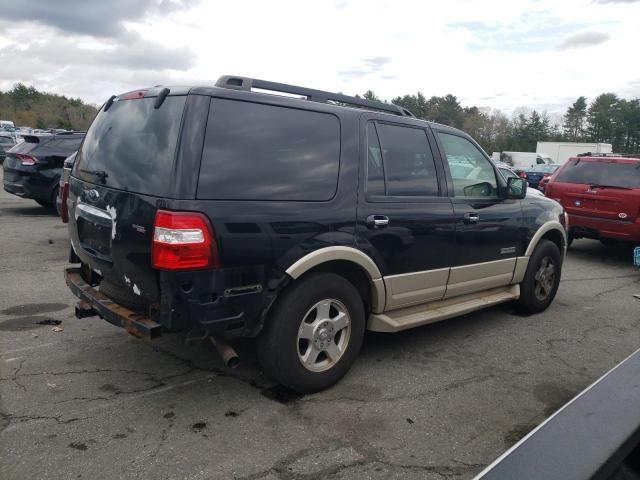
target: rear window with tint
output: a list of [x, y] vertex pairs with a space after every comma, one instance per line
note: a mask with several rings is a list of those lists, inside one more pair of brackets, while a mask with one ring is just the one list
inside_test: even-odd
[[316, 112], [222, 99], [213, 99], [211, 104], [201, 165], [197, 197], [203, 199], [261, 200], [293, 200], [324, 201], [329, 200], [334, 196], [337, 186], [340, 150], [340, 121], [333, 115]]
[[626, 163], [598, 162], [579, 160], [572, 160], [559, 174], [556, 181], [564, 183], [572, 183], [621, 187], [626, 188], [640, 188], [640, 162], [636, 163]]
[[156, 196], [164, 196], [168, 194], [186, 96], [168, 96], [158, 110], [154, 108], [155, 98], [149, 98], [119, 101], [114, 102], [107, 111], [101, 110], [88, 131], [82, 150], [78, 155], [74, 176], [91, 183], [100, 183], [113, 188]]

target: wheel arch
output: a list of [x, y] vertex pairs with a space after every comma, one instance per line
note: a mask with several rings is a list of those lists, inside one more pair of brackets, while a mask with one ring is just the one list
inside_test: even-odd
[[566, 251], [567, 243], [567, 235], [565, 229], [559, 221], [550, 221], [543, 224], [536, 232], [530, 241], [525, 253], [525, 257], [530, 257], [541, 240], [549, 240], [557, 245], [563, 258]]
[[317, 250], [306, 255], [287, 268], [286, 272], [292, 279], [296, 280], [304, 275], [319, 271], [331, 271], [339, 274], [350, 280], [359, 291], [364, 300], [368, 302], [371, 312], [378, 313], [384, 311], [386, 294], [381, 272], [373, 260], [360, 250], [351, 247], [339, 246], [333, 246]]

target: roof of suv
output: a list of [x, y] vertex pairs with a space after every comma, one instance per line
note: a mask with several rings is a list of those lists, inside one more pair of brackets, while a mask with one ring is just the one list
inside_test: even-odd
[[592, 155], [572, 157], [568, 160], [576, 160], [593, 162], [614, 163], [635, 163], [640, 162], [640, 157], [611, 156], [611, 154], [606, 155]]
[[358, 97], [269, 81], [236, 76], [225, 75], [219, 78], [214, 86], [165, 86], [159, 85], [151, 88], [141, 89], [123, 93], [117, 96], [113, 96], [105, 103], [105, 109], [108, 109], [114, 100], [123, 100], [135, 98], [164, 97], [168, 96], [183, 95], [191, 93], [196, 94], [210, 95], [220, 90], [227, 91], [241, 91], [258, 95], [278, 96], [283, 99], [320, 103], [340, 108], [367, 110], [424, 121], [415, 117], [408, 109], [391, 103], [370, 100]]

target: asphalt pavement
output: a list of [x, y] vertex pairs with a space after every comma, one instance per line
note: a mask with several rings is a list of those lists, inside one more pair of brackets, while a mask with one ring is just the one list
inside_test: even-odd
[[595, 241], [577, 240], [569, 252], [557, 298], [549, 310], [536, 316], [522, 316], [509, 304], [398, 334], [367, 334], [357, 365], [337, 386], [316, 395], [297, 396], [263, 377], [249, 343], [238, 346], [243, 363], [236, 370], [226, 370], [210, 342], [186, 345], [177, 336], [167, 336], [152, 342], [141, 341], [98, 318], [76, 319], [73, 315], [75, 300], [62, 279], [69, 249], [66, 228], [52, 213], [32, 202], [0, 192], [0, 479], [106, 479], [129, 478], [162, 479], [469, 479], [576, 394], [640, 346], [640, 302], [631, 296], [640, 292], [640, 272], [632, 266], [631, 248], [607, 249]]

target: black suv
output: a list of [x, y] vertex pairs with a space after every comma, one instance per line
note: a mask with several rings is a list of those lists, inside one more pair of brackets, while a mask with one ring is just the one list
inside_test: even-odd
[[57, 201], [59, 184], [64, 160], [78, 149], [84, 137], [85, 132], [66, 132], [53, 135], [36, 136], [32, 135], [24, 135], [24, 141], [16, 145], [7, 152], [4, 164], [4, 174], [3, 178], [4, 190], [20, 197], [32, 199], [42, 206], [54, 208], [59, 212], [59, 205]]
[[68, 199], [71, 261], [82, 265], [66, 270], [66, 282], [81, 300], [75, 313], [80, 317], [96, 314], [138, 336], [155, 337], [162, 331], [183, 331], [191, 338], [211, 337], [230, 362], [235, 357], [227, 340], [257, 336], [258, 355], [266, 373], [301, 393], [322, 389], [338, 381], [350, 369], [362, 344], [364, 331], [397, 332], [515, 299], [529, 313], [547, 309], [558, 288], [566, 244], [566, 216], [560, 204], [548, 199], [526, 197], [526, 181], [516, 178], [505, 180], [475, 141], [461, 131], [414, 118], [410, 112], [394, 105], [287, 85], [239, 77], [222, 77], [214, 87], [175, 88], [157, 87], [109, 98], [90, 127], [73, 168]]

